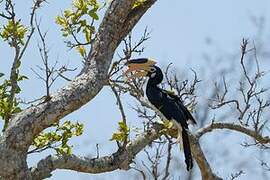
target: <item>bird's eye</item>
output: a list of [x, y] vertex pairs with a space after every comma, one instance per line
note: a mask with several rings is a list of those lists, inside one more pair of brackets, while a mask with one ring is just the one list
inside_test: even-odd
[[151, 67], [150, 69], [150, 73], [151, 71], [152, 73], [156, 71], [157, 70], [153, 67]]

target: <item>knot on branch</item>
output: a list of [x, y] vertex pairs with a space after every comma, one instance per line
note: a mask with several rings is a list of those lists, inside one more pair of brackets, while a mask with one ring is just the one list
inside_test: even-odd
[[114, 154], [115, 159], [115, 163], [118, 164], [119, 169], [124, 170], [129, 170], [130, 168], [130, 164], [135, 156], [130, 152], [128, 152], [126, 148], [122, 147]]
[[32, 175], [32, 177], [34, 177], [42, 179], [42, 177], [50, 177], [52, 176], [51, 172], [55, 169], [53, 163], [53, 157], [50, 155], [48, 156], [44, 159], [40, 160], [37, 165], [37, 166], [31, 169]]

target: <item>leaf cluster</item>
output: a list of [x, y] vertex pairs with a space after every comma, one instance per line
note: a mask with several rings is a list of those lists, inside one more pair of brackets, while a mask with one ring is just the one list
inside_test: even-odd
[[3, 26], [1, 33], [0, 31], [0, 36], [3, 40], [8, 42], [8, 44], [12, 47], [16, 47], [20, 45], [24, 45], [24, 39], [27, 32], [27, 28], [23, 25], [20, 23], [20, 19], [19, 21], [15, 21], [14, 19], [10, 20], [9, 20], [7, 24]]
[[[75, 41], [75, 43], [71, 42], [72, 41], [67, 41], [67, 45], [72, 48], [77, 46], [90, 44], [92, 37], [95, 32], [95, 28], [93, 24], [94, 21], [99, 19], [97, 12], [99, 9], [99, 3], [95, 0], [73, 0], [72, 7], [73, 8], [65, 10], [63, 14], [61, 16], [57, 16], [56, 19], [56, 23], [61, 26], [62, 35], [65, 37], [71, 36]], [[81, 42], [77, 37], [78, 34], [82, 34], [84, 37], [84, 42]], [[78, 50], [81, 55], [83, 51], [81, 46]]]
[[50, 148], [54, 149], [58, 155], [63, 154], [71, 154], [72, 152], [72, 146], [68, 145], [68, 141], [73, 137], [76, 136], [80, 136], [83, 132], [83, 124], [76, 122], [78, 123], [73, 123], [70, 121], [65, 121], [62, 125], [58, 124], [54, 125], [55, 129], [54, 131], [47, 132], [43, 132], [33, 140], [33, 146], [35, 147], [34, 152], [41, 151]]
[[113, 141], [114, 140], [120, 142], [124, 142], [127, 138], [129, 135], [130, 130], [129, 128], [124, 121], [120, 121], [119, 123], [118, 121], [119, 128], [118, 126], [118, 131], [114, 133], [113, 134], [111, 139], [109, 140]]
[[144, 4], [146, 0], [138, 0], [134, 3], [133, 8], [138, 8], [136, 7], [140, 6]]
[[[11, 81], [8, 79], [4, 79], [2, 83], [0, 85], [0, 117], [4, 120], [8, 120], [11, 116], [12, 114], [17, 113], [21, 111], [21, 108], [19, 107], [19, 103], [16, 98], [10, 101], [11, 97]], [[22, 75], [17, 75], [16, 80], [18, 82], [28, 79], [26, 76]], [[21, 89], [18, 85], [15, 90], [15, 94], [19, 94], [21, 91]], [[4, 73], [0, 73], [0, 78], [4, 77]], [[19, 68], [19, 66], [16, 67]]]

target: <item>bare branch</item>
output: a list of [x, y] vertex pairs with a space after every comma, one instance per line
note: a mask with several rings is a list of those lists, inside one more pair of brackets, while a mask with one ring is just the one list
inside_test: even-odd
[[230, 179], [233, 180], [237, 179], [238, 178], [243, 174], [244, 174], [244, 171], [240, 170], [242, 171], [237, 172], [233, 174], [231, 174]]
[[172, 141], [171, 139], [167, 137], [168, 141], [168, 145], [167, 152], [168, 153], [167, 156], [165, 171], [165, 174], [163, 178], [162, 179], [162, 180], [166, 180], [169, 176], [170, 174], [169, 169], [171, 162], [172, 156], [171, 152], [172, 154]]
[[34, 18], [36, 17], [36, 13], [37, 9], [41, 7], [42, 3], [46, 2], [46, 0], [35, 0], [32, 9], [30, 16], [30, 23], [29, 21], [30, 27], [30, 33], [28, 35], [25, 43], [18, 58], [20, 60], [23, 56], [28, 46], [33, 34], [34, 34], [35, 29], [34, 24]]
[[266, 144], [270, 143], [270, 139], [268, 136], [264, 137], [256, 132], [257, 131], [251, 130], [249, 129], [240, 125], [235, 124], [231, 123], [218, 123], [214, 122], [209, 125], [203, 128], [199, 129], [196, 133], [196, 137], [199, 138], [203, 135], [216, 129], [226, 129], [235, 131], [243, 133], [253, 138], [257, 141], [262, 144]]
[[143, 170], [138, 169], [138, 168], [133, 167], [131, 168], [139, 172], [141, 175], [143, 179], [144, 180], [146, 180], [146, 176]]

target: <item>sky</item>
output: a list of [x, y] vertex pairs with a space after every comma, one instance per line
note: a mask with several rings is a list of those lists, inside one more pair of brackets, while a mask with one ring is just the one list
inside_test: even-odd
[[[255, 33], [256, 29], [251, 21], [252, 17], [265, 17], [267, 21], [270, 17], [270, 1], [266, 0], [255, 1], [253, 0], [228, 0], [224, 1], [208, 0], [201, 1], [189, 0], [158, 0], [156, 4], [146, 13], [134, 29], [132, 35], [135, 39], [139, 39], [146, 27], [151, 31], [151, 38], [145, 44], [146, 49], [143, 56], [155, 58], [159, 65], [165, 65], [172, 62], [174, 67], [185, 70], [192, 68], [199, 71], [207, 63], [203, 57], [205, 53], [212, 55], [214, 59], [218, 54], [234, 52], [239, 49], [242, 38], [248, 38], [256, 41]], [[117, 129], [117, 123], [121, 118], [120, 114], [116, 106], [113, 94], [108, 87], [104, 87], [102, 91], [90, 102], [79, 110], [67, 116], [64, 119], [82, 122], [85, 124], [85, 133], [80, 137], [75, 137], [71, 142], [75, 154], [95, 156], [95, 145], [99, 144], [101, 155], [106, 155], [115, 151], [116, 147], [114, 142], [109, 141], [113, 132]], [[41, 20], [43, 31], [48, 31], [48, 43], [50, 50], [50, 59], [53, 61], [58, 60], [60, 65], [68, 63], [72, 67], [78, 67], [78, 71], [68, 74], [72, 77], [78, 73], [81, 66], [81, 58], [73, 51], [68, 50], [65, 45], [61, 36], [60, 28], [54, 23], [55, 16], [60, 14], [64, 9], [70, 6], [72, 0], [60, 1], [56, 1], [48, 0], [48, 3], [37, 13]], [[44, 95], [45, 91], [44, 85], [33, 73], [30, 69], [35, 67], [41, 62], [36, 45], [38, 39], [35, 35], [22, 63], [22, 73], [31, 78], [26, 82], [21, 84], [23, 91], [20, 97], [28, 101]], [[54, 172], [50, 179], [71, 179], [75, 180], [86, 179], [117, 179], [119, 171], [98, 175], [90, 175], [69, 171], [59, 170]], [[12, 62], [12, 53], [8, 48], [6, 44], [0, 40], [0, 72], [8, 73]], [[23, 1], [15, 0], [16, 8], [22, 21], [26, 23], [30, 10], [32, 0], [27, 0]], [[127, 110], [128, 120], [129, 125], [133, 126], [138, 125], [142, 122], [130, 108], [134, 102], [131, 98], [129, 102], [125, 102], [125, 106]], [[46, 153], [31, 156], [28, 161], [30, 166], [34, 164], [42, 157], [45, 157]], [[218, 175], [228, 176], [233, 166], [224, 171], [220, 168], [215, 169]], [[54, 91], [63, 86], [66, 82], [58, 81], [53, 88]], [[222, 159], [218, 160], [208, 160], [218, 167], [222, 166]], [[241, 142], [237, 140], [234, 145], [239, 147]], [[215, 134], [215, 138], [222, 138], [221, 135]], [[217, 157], [218, 152], [212, 152], [214, 157]], [[222, 59], [223, 63], [226, 63], [227, 59]], [[227, 138], [234, 138], [230, 134]], [[252, 177], [248, 175], [241, 178]], [[266, 22], [266, 30], [269, 27]], [[122, 52], [119, 48], [117, 51]], [[211, 72], [211, 69], [206, 69]]]

